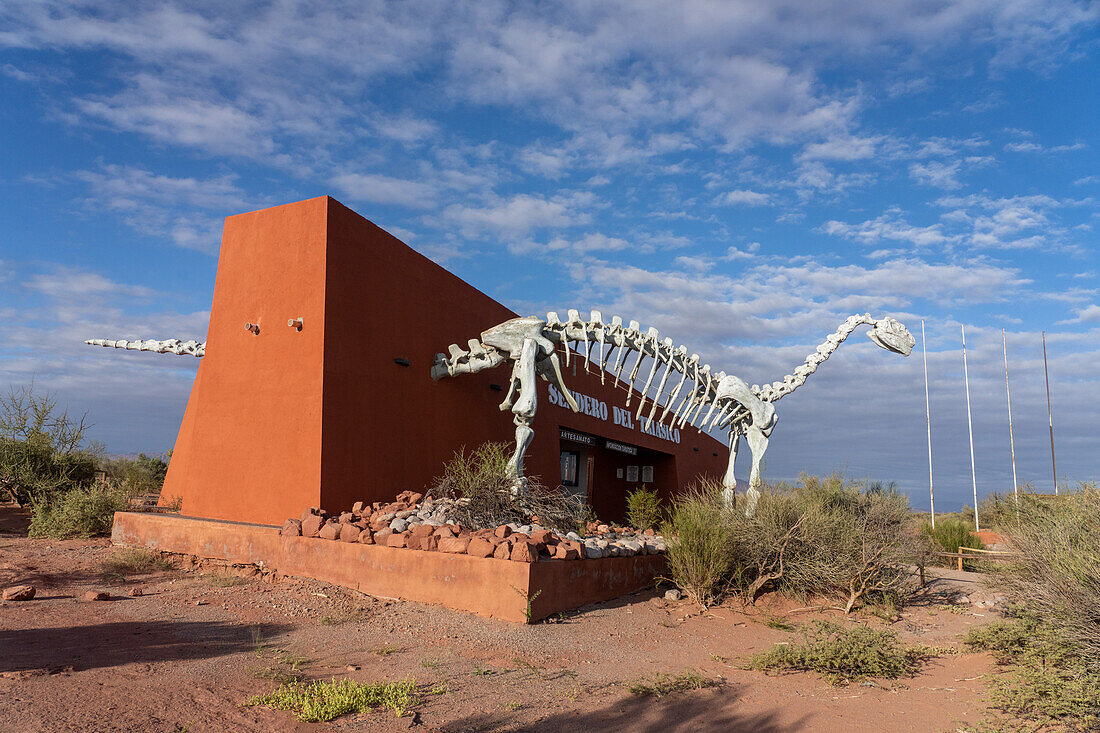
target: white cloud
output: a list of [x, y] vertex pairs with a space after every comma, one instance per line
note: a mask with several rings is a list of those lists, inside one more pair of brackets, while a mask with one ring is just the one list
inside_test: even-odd
[[958, 161], [948, 162], [931, 161], [927, 163], [914, 163], [910, 165], [909, 170], [910, 176], [920, 184], [951, 190], [960, 188], [962, 184], [956, 178], [960, 170], [961, 165]]
[[827, 221], [821, 228], [824, 233], [858, 241], [864, 244], [875, 244], [885, 240], [904, 241], [918, 247], [927, 247], [944, 243], [949, 241], [939, 224], [923, 227], [911, 226], [902, 218], [895, 213], [881, 215], [875, 219], [862, 222], [856, 225], [834, 220]]
[[730, 205], [740, 205], [759, 206], [771, 204], [771, 194], [749, 190], [732, 190], [721, 195], [717, 198], [716, 203]]
[[443, 213], [444, 219], [456, 225], [468, 236], [476, 236], [481, 233], [487, 232], [501, 236], [513, 236], [525, 234], [535, 229], [547, 227], [568, 227], [586, 223], [591, 219], [587, 210], [595, 201], [594, 195], [586, 192], [560, 194], [549, 197], [530, 194], [520, 194], [504, 199], [500, 199], [486, 206], [468, 206], [456, 204], [447, 207]]
[[23, 283], [26, 287], [60, 301], [75, 301], [85, 302], [95, 299], [123, 296], [147, 298], [155, 294], [155, 290], [142, 286], [122, 284], [109, 279], [98, 273], [68, 267], [56, 266], [48, 273], [42, 273], [31, 276]]
[[437, 191], [431, 184], [377, 174], [343, 173], [332, 178], [330, 182], [354, 200], [383, 204], [395, 204], [411, 208], [432, 208], [436, 202]]

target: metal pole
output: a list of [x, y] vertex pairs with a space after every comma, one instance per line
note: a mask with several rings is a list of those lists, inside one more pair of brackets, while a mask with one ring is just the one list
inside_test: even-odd
[[1017, 476], [1014, 452], [1014, 445], [1013, 426], [1011, 408], [1011, 399], [1010, 394], [1005, 329], [1002, 327], [1002, 342], [1004, 357], [1006, 388], [1006, 398], [1008, 406], [1008, 417], [1010, 433], [1010, 448], [1014, 490], [1014, 499], [1016, 503], [1018, 512], [1018, 489]]
[[934, 496], [932, 462], [932, 449], [930, 425], [930, 410], [927, 363], [927, 353], [925, 335], [924, 319], [922, 319], [922, 341], [924, 368], [924, 376], [926, 399], [926, 418], [928, 449], [929, 473], [930, 499], [931, 518], [932, 528], [935, 528]]
[[1042, 333], [1042, 339], [1044, 358], [1044, 369], [1048, 407], [1048, 415], [1051, 449], [1055, 494], [1059, 495], [1055, 457], [1053, 426], [1049, 382], [1049, 375], [1047, 363], [1047, 355], [1045, 341], [1045, 330]]
[[971, 460], [974, 507], [975, 531], [980, 531], [978, 515], [978, 504], [976, 486], [976, 478], [973, 437], [971, 409], [966, 355], [965, 334], [965, 326], [961, 324], [964, 367], [964, 378], [966, 389], [966, 394], [968, 417], [968, 424], [970, 443], [970, 454]]

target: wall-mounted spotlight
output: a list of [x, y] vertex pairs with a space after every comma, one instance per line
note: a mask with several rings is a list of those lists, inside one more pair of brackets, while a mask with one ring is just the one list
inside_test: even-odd
[[254, 335], [258, 335], [260, 332], [260, 325], [256, 323], [247, 322], [245, 325], [246, 330]]
[[408, 359], [401, 357], [394, 358], [394, 363], [400, 366], [405, 367], [410, 367], [410, 362]]
[[297, 317], [299, 318], [289, 319], [287, 323], [288, 327], [295, 328], [299, 332], [301, 332], [303, 327], [303, 317]]

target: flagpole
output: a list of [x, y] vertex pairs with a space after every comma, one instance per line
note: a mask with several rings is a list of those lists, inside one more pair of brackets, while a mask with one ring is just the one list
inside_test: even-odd
[[1012, 466], [1014, 493], [1014, 499], [1018, 507], [1018, 486], [1014, 450], [1014, 441], [1009, 382], [1005, 329], [1002, 327], [1002, 342], [1004, 358], [1006, 389], [1006, 398], [1008, 406], [1008, 419], [1010, 434], [1010, 450]]
[[925, 336], [925, 328], [924, 319], [921, 319], [922, 341], [924, 368], [924, 376], [926, 399], [926, 418], [928, 449], [929, 473], [930, 500], [931, 518], [932, 529], [935, 528], [934, 495], [932, 464], [932, 449], [930, 425], [930, 411], [928, 377], [927, 364], [927, 352]]
[[1042, 339], [1044, 358], [1044, 369], [1048, 407], [1048, 415], [1052, 461], [1055, 495], [1059, 494], [1057, 479], [1057, 474], [1055, 458], [1053, 426], [1049, 382], [1049, 375], [1047, 363], [1047, 354], [1045, 340], [1045, 330], [1042, 333]]
[[970, 444], [970, 451], [972, 474], [972, 481], [974, 504], [975, 531], [980, 531], [978, 515], [978, 504], [976, 486], [976, 477], [974, 451], [972, 421], [968, 374], [967, 366], [965, 336], [965, 326], [961, 324], [964, 367], [964, 378], [966, 389], [966, 394], [968, 418], [968, 425]]

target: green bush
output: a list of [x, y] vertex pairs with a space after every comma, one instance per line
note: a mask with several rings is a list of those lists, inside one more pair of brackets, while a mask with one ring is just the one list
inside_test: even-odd
[[[937, 517], [934, 529], [930, 520], [921, 524], [921, 533], [933, 543], [935, 551], [958, 553], [960, 547], [980, 549], [984, 549], [984, 544], [971, 531], [972, 521], [953, 515], [945, 515]], [[951, 558], [941, 558], [948, 562]]]
[[106, 473], [108, 478], [118, 481], [128, 486], [135, 495], [150, 494], [159, 494], [163, 486], [168, 467], [168, 463], [160, 457], [152, 457], [141, 452], [136, 458], [125, 458], [121, 457], [105, 459], [100, 461], [100, 466]]
[[1048, 620], [1042, 620], [1033, 612], [1025, 611], [1019, 616], [972, 628], [963, 641], [971, 648], [990, 651], [1004, 671], [992, 679], [989, 688], [989, 700], [997, 713], [985, 727], [994, 730], [1021, 730], [1025, 722], [1028, 729], [1096, 730], [1100, 725], [1100, 670], [1080, 654], [1077, 645]]
[[691, 487], [674, 501], [662, 530], [667, 542], [667, 565], [673, 579], [692, 601], [706, 606], [720, 599], [730, 578], [730, 572], [734, 562], [735, 523], [736, 513], [727, 508], [721, 498], [721, 485], [714, 481], [704, 480]]
[[59, 539], [94, 536], [111, 533], [115, 511], [127, 511], [132, 494], [126, 487], [114, 482], [104, 482], [75, 488], [46, 500], [36, 500], [33, 504], [33, 514], [28, 533], [32, 537], [48, 537]]
[[629, 492], [626, 497], [627, 507], [627, 516], [630, 526], [636, 529], [648, 529], [655, 528], [661, 524], [663, 513], [660, 501], [655, 490], [647, 489], [644, 484], [639, 489]]
[[316, 722], [327, 721], [348, 713], [365, 711], [377, 707], [391, 709], [400, 717], [417, 703], [415, 680], [408, 678], [400, 682], [367, 684], [345, 679], [337, 681], [334, 677], [330, 682], [318, 681], [309, 683], [295, 682], [284, 683], [272, 693], [250, 697], [246, 704], [264, 706], [279, 710], [292, 711], [301, 721]]
[[918, 650], [906, 650], [894, 631], [873, 629], [863, 624], [845, 626], [826, 621], [815, 621], [812, 625], [803, 629], [801, 642], [777, 645], [752, 657], [747, 665], [749, 669], [767, 670], [812, 671], [823, 675], [835, 683], [855, 681], [871, 677], [893, 679], [914, 674], [919, 668], [919, 662], [924, 654]]

